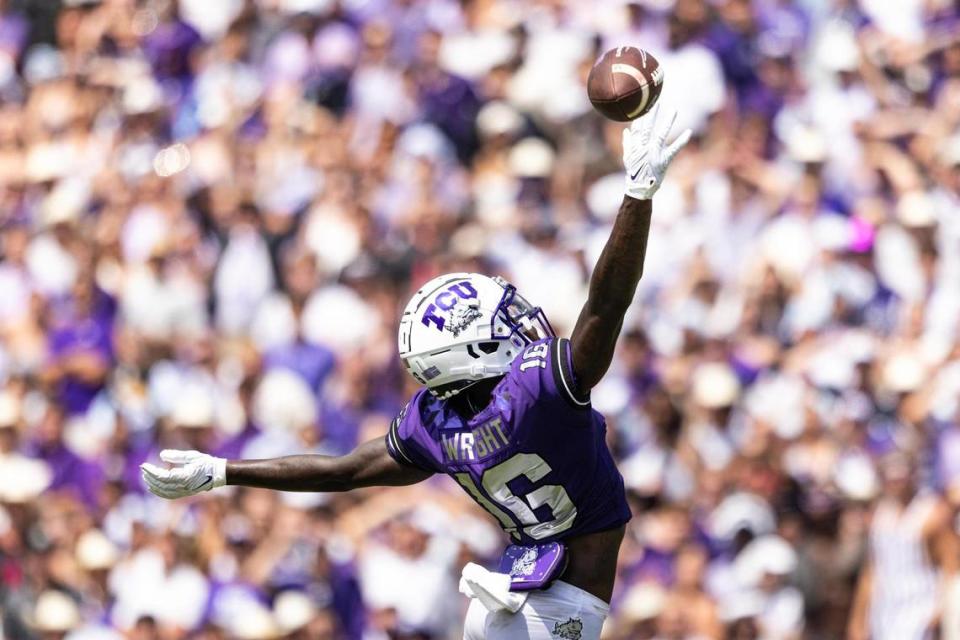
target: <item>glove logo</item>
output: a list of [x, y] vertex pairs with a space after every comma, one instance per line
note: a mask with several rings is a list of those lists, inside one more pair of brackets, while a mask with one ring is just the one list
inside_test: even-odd
[[194, 491], [198, 491], [202, 489], [204, 487], [209, 484], [213, 482], [213, 476], [207, 473], [205, 481], [196, 487], [195, 487]]

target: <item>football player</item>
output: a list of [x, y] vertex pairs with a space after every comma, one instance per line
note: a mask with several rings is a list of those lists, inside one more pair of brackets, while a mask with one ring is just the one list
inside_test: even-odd
[[605, 419], [591, 407], [590, 392], [608, 370], [622, 323], [642, 273], [652, 213], [651, 201], [672, 159], [691, 136], [688, 129], [670, 145], [666, 142], [676, 114], [665, 126], [657, 127], [658, 107], [622, 132], [627, 190], [606, 245], [591, 276], [588, 298], [569, 339], [556, 337], [543, 313], [503, 279], [470, 273], [454, 273], [435, 278], [418, 290], [403, 311], [399, 331], [399, 355], [408, 372], [423, 386], [394, 420], [385, 436], [366, 442], [344, 457], [304, 455], [262, 460], [228, 460], [193, 451], [165, 451], [159, 456], [173, 468], [142, 464], [143, 478], [152, 493], [171, 500], [229, 484], [289, 491], [345, 491], [360, 487], [410, 485], [437, 473], [447, 474], [500, 523], [511, 542], [496, 573], [471, 565], [465, 568], [460, 590], [473, 597], [465, 623], [466, 640], [528, 638], [598, 639], [613, 588], [619, 548], [630, 513], [622, 480], [605, 442]]

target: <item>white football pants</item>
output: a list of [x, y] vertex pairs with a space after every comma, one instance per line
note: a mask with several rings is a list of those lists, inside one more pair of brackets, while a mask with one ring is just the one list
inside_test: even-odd
[[562, 581], [556, 581], [548, 589], [532, 591], [521, 609], [515, 613], [504, 611], [490, 613], [477, 598], [472, 599], [466, 617], [464, 629], [464, 640], [598, 640], [605, 619], [609, 611], [608, 604], [583, 590]]

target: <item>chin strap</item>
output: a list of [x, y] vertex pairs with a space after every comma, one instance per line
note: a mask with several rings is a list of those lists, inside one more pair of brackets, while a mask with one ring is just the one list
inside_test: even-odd
[[475, 385], [493, 376], [488, 376], [469, 382], [463, 386], [441, 392], [435, 389], [429, 389], [430, 393], [441, 399], [448, 399], [457, 395]]
[[[468, 366], [455, 368], [453, 373], [464, 375], [465, 380], [451, 382], [435, 387], [427, 387], [431, 394], [442, 399], [447, 399], [482, 381], [493, 377], [505, 375], [509, 372], [511, 364], [493, 365], [481, 363], [473, 363]], [[466, 382], [460, 386], [448, 390], [449, 385], [455, 385], [459, 382]]]

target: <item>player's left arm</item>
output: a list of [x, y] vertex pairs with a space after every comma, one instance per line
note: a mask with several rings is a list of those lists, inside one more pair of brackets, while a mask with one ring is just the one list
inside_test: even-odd
[[652, 112], [634, 121], [623, 133], [623, 158], [626, 171], [626, 192], [609, 238], [594, 269], [590, 282], [588, 297], [571, 336], [572, 363], [578, 390], [582, 395], [598, 383], [609, 367], [626, 312], [633, 300], [643, 269], [652, 213], [652, 197], [658, 188], [672, 159], [690, 138], [691, 130], [686, 130], [669, 146], [666, 141], [676, 116], [675, 112], [667, 125], [656, 130], [659, 103]]
[[148, 463], [141, 465], [143, 479], [153, 494], [170, 499], [184, 497], [225, 485], [237, 485], [287, 491], [338, 492], [372, 486], [398, 486], [414, 484], [428, 478], [432, 473], [416, 467], [400, 464], [390, 455], [385, 438], [378, 438], [362, 444], [345, 456], [297, 455], [259, 460], [228, 460], [195, 451], [166, 450], [160, 453], [160, 459], [175, 466], [167, 470]]

